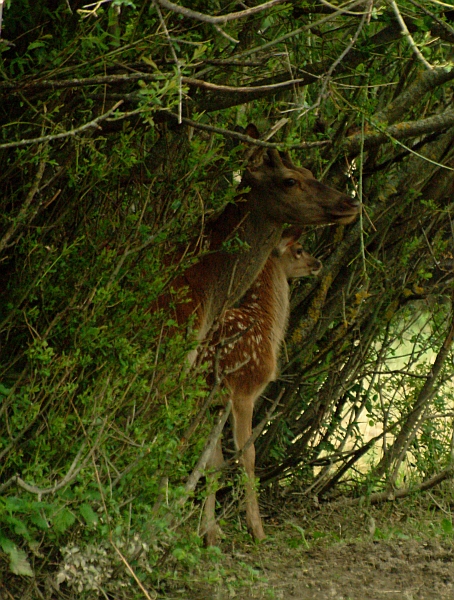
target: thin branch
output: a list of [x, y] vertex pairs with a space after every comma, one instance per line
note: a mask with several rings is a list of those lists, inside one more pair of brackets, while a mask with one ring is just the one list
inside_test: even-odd
[[98, 124], [109, 117], [123, 102], [122, 100], [114, 105], [109, 111], [87, 123], [77, 128], [58, 134], [52, 134], [36, 138], [28, 139], [2, 144], [0, 145], [0, 149], [12, 148], [13, 147], [18, 147], [61, 139], [74, 136], [90, 128], [98, 128]]
[[431, 64], [426, 60], [416, 44], [408, 29], [406, 24], [399, 10], [395, 0], [389, 0], [392, 7], [396, 16], [396, 18], [401, 28], [402, 34], [407, 38], [408, 42], [418, 59], [425, 65], [427, 69], [432, 70], [433, 68]]
[[286, 2], [288, 0], [271, 0], [261, 5], [250, 8], [242, 11], [230, 13], [226, 15], [216, 16], [207, 15], [178, 5], [173, 3], [168, 0], [156, 0], [161, 6], [171, 11], [193, 19], [208, 23], [213, 25], [217, 25], [247, 17], [272, 7]]
[[350, 15], [359, 16], [370, 13], [369, 12], [369, 8], [364, 12], [354, 12], [347, 9], [339, 9], [339, 7], [332, 4], [326, 0], [319, 0], [320, 3], [325, 6], [335, 11], [341, 11], [341, 14], [346, 14]]
[[11, 485], [15, 483], [20, 487], [28, 492], [40, 496], [54, 493], [67, 485], [77, 477], [95, 451], [105, 427], [107, 420], [107, 418], [101, 427], [92, 447], [87, 455], [82, 461], [79, 466], [77, 466], [87, 443], [86, 439], [83, 442], [66, 475], [52, 486], [47, 488], [41, 488], [27, 483], [18, 475], [13, 476], [0, 487], [0, 494]]
[[127, 569], [136, 582], [139, 587], [147, 600], [154, 600], [159, 596], [153, 589], [154, 596], [152, 598], [148, 591], [144, 586], [129, 563], [123, 555], [117, 546], [114, 542], [112, 536], [111, 531], [109, 535], [109, 540], [114, 549], [117, 553]]
[[400, 498], [406, 497], [415, 493], [425, 491], [434, 487], [444, 481], [444, 480], [452, 478], [454, 474], [454, 465], [450, 465], [439, 473], [415, 486], [412, 486], [395, 490], [387, 490], [382, 492], [378, 492], [365, 496], [343, 500], [337, 502], [338, 505], [346, 506], [360, 505], [364, 503], [372, 504], [376, 504], [387, 501], [393, 501]]
[[158, 4], [159, 0], [153, 0], [161, 25], [167, 38], [172, 55], [174, 61], [177, 69], [178, 87], [179, 100], [178, 105], [179, 124], [181, 124], [182, 110], [182, 84], [181, 63], [177, 55], [171, 38], [169, 33], [164, 19]]
[[[140, 72], [136, 73], [120, 74], [78, 79], [72, 79], [59, 81], [55, 80], [45, 80], [35, 83], [22, 83], [0, 82], [0, 89], [6, 89], [14, 91], [22, 91], [32, 89], [40, 90], [49, 88], [54, 89], [60, 89], [76, 87], [86, 87], [94, 85], [121, 84], [139, 80], [148, 81], [167, 81], [169, 77], [164, 74], [158, 75], [154, 73]], [[298, 79], [293, 79], [271, 84], [252, 86], [233, 86], [217, 84], [194, 78], [181, 76], [181, 84], [185, 84], [191, 87], [199, 88], [220, 93], [236, 93], [253, 94], [259, 92], [265, 92], [282, 89], [284, 90], [294, 85], [300, 84], [304, 85], [308, 83], [307, 77]], [[314, 75], [311, 75], [312, 78], [318, 78]]]
[[[426, 9], [425, 7], [414, 0], [409, 0], [411, 4], [412, 4], [422, 11], [439, 25], [441, 29], [445, 30], [450, 36], [454, 36], [454, 28], [447, 22], [440, 19], [432, 12]], [[437, 34], [440, 33], [437, 27]]]
[[230, 399], [221, 413], [217, 423], [213, 428], [211, 432], [201, 456], [189, 477], [185, 486], [185, 493], [178, 501], [178, 505], [183, 506], [188, 497], [194, 490], [199, 480], [202, 475], [218, 441], [233, 405]]
[[21, 208], [8, 230], [0, 241], [0, 253], [2, 252], [15, 232], [25, 219], [26, 214], [30, 205], [39, 189], [40, 184], [45, 170], [46, 161], [42, 160], [39, 164], [37, 173], [35, 179]]
[[[305, 149], [315, 147], [325, 146], [331, 144], [330, 140], [310, 142], [305, 142], [298, 144], [287, 145], [283, 143], [276, 143], [268, 142], [256, 139], [244, 134], [235, 131], [208, 125], [183, 117], [182, 122], [195, 128], [214, 133], [216, 133], [242, 141], [247, 143], [266, 148], [271, 148], [280, 149], [284, 148], [288, 150], [297, 149]], [[165, 113], [178, 120], [178, 115], [170, 112]]]
[[322, 87], [317, 99], [313, 105], [303, 111], [298, 116], [298, 120], [304, 116], [309, 112], [319, 107], [322, 101], [326, 96], [326, 90], [331, 77], [338, 65], [342, 62], [345, 57], [352, 49], [356, 43], [357, 40], [366, 23], [369, 22], [372, 9], [373, 0], [367, 0], [367, 9], [364, 13], [360, 13], [363, 15], [359, 25], [353, 36], [346, 47], [332, 64], [324, 77]]

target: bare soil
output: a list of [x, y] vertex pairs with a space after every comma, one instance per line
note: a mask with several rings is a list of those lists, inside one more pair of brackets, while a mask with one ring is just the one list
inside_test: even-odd
[[221, 562], [223, 576], [212, 586], [195, 585], [190, 594], [191, 600], [229, 600], [233, 598], [244, 600], [431, 600], [454, 600], [454, 536], [446, 525], [449, 521], [449, 513], [440, 510], [430, 511], [427, 506], [419, 507], [407, 502], [391, 504], [381, 508], [332, 510], [328, 509], [302, 517], [294, 513], [289, 520], [267, 525], [267, 532], [271, 534], [264, 543], [257, 545], [249, 542], [236, 546], [225, 540]]
[[237, 515], [226, 515], [222, 525], [226, 534], [219, 547], [203, 551], [197, 546], [189, 546], [184, 558], [171, 553], [153, 574], [156, 587], [152, 588], [146, 580], [147, 596], [131, 579], [126, 587], [118, 585], [112, 574], [97, 593], [81, 593], [63, 586], [59, 590], [45, 584], [45, 568], [37, 580], [15, 577], [0, 565], [0, 600], [89, 600], [103, 598], [110, 600], [135, 600], [146, 597], [152, 600], [421, 600], [454, 600], [454, 531], [451, 515], [453, 492], [450, 485], [436, 497], [429, 493], [413, 499], [392, 502], [378, 507], [347, 506], [333, 503], [322, 506], [288, 502], [262, 503], [267, 538], [261, 544], [255, 544], [241, 526], [243, 519]]

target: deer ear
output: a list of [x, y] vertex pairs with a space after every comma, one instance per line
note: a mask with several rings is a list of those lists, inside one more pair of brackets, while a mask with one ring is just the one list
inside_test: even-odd
[[282, 167], [283, 165], [279, 152], [275, 149], [269, 149], [265, 155], [264, 158], [264, 162], [271, 167], [274, 168]]
[[285, 167], [286, 167], [290, 169], [294, 169], [296, 168], [292, 161], [288, 152], [280, 152], [280, 156], [281, 160]]

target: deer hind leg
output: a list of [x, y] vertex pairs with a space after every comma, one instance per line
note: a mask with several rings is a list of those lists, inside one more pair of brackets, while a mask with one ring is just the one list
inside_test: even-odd
[[[246, 517], [248, 528], [255, 539], [260, 540], [264, 539], [265, 535], [260, 515], [255, 483], [255, 449], [254, 444], [250, 444], [248, 448], [243, 453], [241, 461], [245, 471], [246, 477], [245, 489], [246, 503]], [[233, 403], [233, 426], [235, 443], [238, 450], [242, 449], [252, 434], [252, 417], [255, 397], [236, 398]]]
[[[215, 512], [216, 498], [216, 484], [220, 474], [215, 472], [207, 475], [207, 486], [210, 490], [210, 494], [205, 501], [202, 522], [201, 532], [204, 537], [205, 546], [212, 546], [218, 543], [220, 535], [220, 529], [216, 522]], [[207, 469], [219, 469], [223, 464], [224, 460], [222, 450], [221, 439], [219, 439], [213, 452], [207, 464]]]

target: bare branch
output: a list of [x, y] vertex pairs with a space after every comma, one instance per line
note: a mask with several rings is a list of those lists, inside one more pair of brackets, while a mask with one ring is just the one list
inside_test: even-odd
[[184, 15], [185, 17], [194, 19], [214, 25], [217, 25], [247, 17], [272, 7], [286, 2], [288, 0], [270, 0], [264, 4], [241, 11], [219, 16], [213, 16], [204, 14], [173, 3], [168, 0], [156, 0], [161, 6], [176, 13]]
[[98, 128], [98, 124], [109, 117], [123, 102], [123, 99], [114, 105], [109, 111], [87, 123], [77, 128], [58, 134], [51, 134], [37, 138], [28, 139], [2, 144], [0, 145], [0, 149], [12, 148], [13, 147], [18, 147], [61, 139], [74, 136], [90, 128]]
[[29, 207], [38, 191], [44, 172], [46, 161], [42, 160], [39, 164], [37, 173], [35, 179], [19, 212], [14, 218], [10, 227], [0, 241], [0, 253], [5, 248], [12, 236], [24, 221]]
[[389, 0], [401, 28], [403, 34], [407, 39], [410, 46], [417, 57], [426, 67], [428, 69], [432, 70], [433, 68], [424, 57], [419, 49], [410, 33], [404, 20], [399, 10], [395, 0]]
[[208, 461], [211, 456], [218, 441], [231, 410], [233, 401], [229, 400], [219, 417], [217, 424], [213, 428], [208, 439], [203, 452], [188, 479], [185, 486], [185, 493], [178, 501], [178, 505], [183, 506], [188, 497], [194, 490], [206, 467]]
[[406, 497], [415, 493], [431, 489], [445, 480], [453, 477], [454, 473], [454, 465], [450, 465], [439, 473], [417, 485], [396, 490], [387, 490], [382, 492], [378, 492], [365, 496], [343, 500], [337, 502], [339, 505], [346, 506], [360, 505], [364, 502], [375, 504], [388, 501], [393, 501], [396, 499]]
[[[195, 128], [219, 134], [236, 139], [257, 146], [268, 148], [283, 149], [284, 147], [288, 150], [295, 149], [308, 149], [306, 148], [325, 146], [331, 144], [331, 140], [308, 142], [304, 142], [300, 144], [285, 145], [284, 143], [274, 143], [256, 139], [244, 134], [234, 131], [209, 125], [205, 124], [183, 117], [182, 122]], [[178, 115], [167, 111], [167, 113], [165, 113], [178, 120]]]

